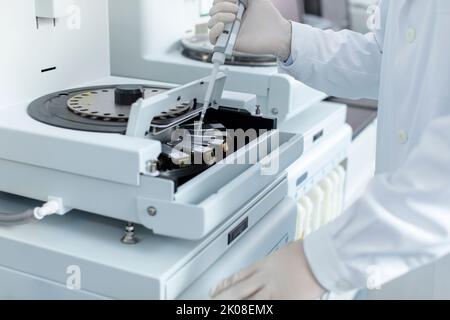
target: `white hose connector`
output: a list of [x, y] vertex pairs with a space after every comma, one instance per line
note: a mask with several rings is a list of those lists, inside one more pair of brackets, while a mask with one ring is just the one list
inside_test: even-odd
[[51, 200], [43, 205], [42, 207], [35, 208], [34, 211], [34, 216], [37, 220], [41, 220], [48, 216], [56, 214], [61, 210], [60, 204], [59, 202], [55, 200]]

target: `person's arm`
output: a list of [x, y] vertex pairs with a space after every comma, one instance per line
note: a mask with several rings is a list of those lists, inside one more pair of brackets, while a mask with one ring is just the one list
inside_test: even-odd
[[377, 176], [370, 184], [364, 197], [358, 201], [338, 220], [306, 238], [304, 244], [305, 253], [314, 275], [324, 288], [336, 292], [342, 292], [351, 289], [383, 284], [419, 267], [437, 260], [450, 252], [450, 115], [435, 120], [425, 132], [420, 142], [404, 165], [394, 174]]
[[[385, 23], [388, 9], [389, 0], [381, 0], [380, 6], [375, 23], [374, 32], [364, 35], [347, 30], [338, 32], [321, 30], [302, 24], [286, 21], [270, 0], [248, 0], [248, 7], [244, 17], [236, 48], [237, 51], [254, 54], [272, 54], [278, 57], [280, 62], [280, 71], [284, 72], [312, 87], [328, 94], [345, 98], [378, 98], [379, 84]], [[213, 44], [217, 41], [218, 36], [222, 33], [226, 24], [234, 21], [238, 8], [235, 0], [216, 0], [210, 13], [211, 17], [209, 24], [211, 30], [210, 39]], [[287, 66], [286, 61], [291, 62]]]
[[330, 30], [325, 31], [302, 24], [292, 22], [291, 64], [279, 63], [280, 71], [288, 74], [309, 86], [333, 96], [356, 99], [361, 98], [378, 99], [382, 53], [382, 40], [381, 31], [365, 35], [347, 30], [337, 32]]

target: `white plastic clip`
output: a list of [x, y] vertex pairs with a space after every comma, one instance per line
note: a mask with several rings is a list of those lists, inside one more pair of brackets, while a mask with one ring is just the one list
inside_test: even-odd
[[64, 207], [62, 198], [53, 197], [49, 197], [47, 203], [46, 203], [41, 207], [35, 208], [34, 211], [34, 216], [37, 220], [41, 220], [48, 216], [57, 214], [59, 215], [63, 215], [70, 211], [72, 209]]
[[48, 216], [52, 215], [57, 214], [60, 209], [60, 206], [57, 201], [52, 200], [46, 203], [41, 207], [35, 208], [34, 211], [34, 216], [37, 220], [41, 220]]

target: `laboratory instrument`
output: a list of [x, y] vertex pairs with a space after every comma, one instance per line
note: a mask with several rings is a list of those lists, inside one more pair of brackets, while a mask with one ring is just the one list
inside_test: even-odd
[[[2, 298], [113, 299], [149, 299], [206, 298], [211, 285], [296, 238], [297, 201], [340, 165], [345, 169], [351, 130], [345, 123], [346, 105], [322, 101], [325, 95], [267, 67], [230, 66], [226, 72], [219, 72], [212, 95], [218, 106], [207, 110], [204, 123], [206, 140], [198, 144], [189, 139], [200, 116], [210, 78], [211, 64], [185, 58], [179, 45], [185, 25], [164, 28], [170, 9], [177, 14], [198, 1], [112, 0], [87, 1], [43, 0], [17, 0], [0, 4], [5, 16], [0, 23], [0, 35], [11, 45], [0, 81], [3, 90], [0, 100], [0, 184], [0, 214], [21, 212], [42, 207], [49, 202], [58, 204], [54, 214], [34, 223], [0, 228], [0, 273]], [[255, 130], [258, 134], [241, 145], [233, 145], [229, 129]], [[253, 162], [236, 163], [257, 153]], [[12, 41], [19, 36], [27, 41]], [[268, 151], [258, 156], [259, 149]], [[76, 280], [81, 273], [81, 286]]]

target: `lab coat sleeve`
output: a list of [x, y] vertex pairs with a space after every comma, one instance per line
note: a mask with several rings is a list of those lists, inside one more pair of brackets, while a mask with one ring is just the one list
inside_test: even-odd
[[356, 99], [365, 98], [378, 99], [384, 30], [387, 7], [387, 0], [381, 2], [376, 21], [376, 31], [365, 35], [348, 30], [337, 32], [329, 30], [325, 31], [302, 24], [292, 22], [292, 35], [291, 54], [292, 64], [284, 64], [280, 62], [279, 67], [280, 72], [288, 74], [309, 86], [333, 96]]
[[377, 176], [370, 184], [364, 197], [357, 202], [339, 219], [306, 238], [304, 244], [304, 250], [313, 272], [320, 283], [328, 290], [339, 293], [354, 289], [366, 287], [373, 288], [390, 281], [408, 272], [432, 262], [450, 253], [450, 115], [436, 119], [428, 128], [402, 168], [393, 174]]

